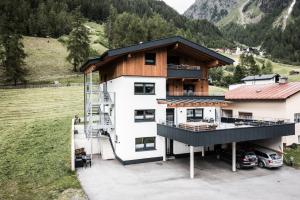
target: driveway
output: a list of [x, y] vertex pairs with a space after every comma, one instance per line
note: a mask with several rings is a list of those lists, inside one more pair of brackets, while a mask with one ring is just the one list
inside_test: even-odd
[[195, 157], [195, 179], [189, 179], [189, 158], [182, 158], [165, 162], [157, 162], [123, 166], [116, 160], [105, 161], [100, 159], [94, 159], [92, 168], [78, 169], [77, 173], [82, 186], [90, 200], [117, 200], [126, 199], [130, 200], [153, 199], [157, 200], [172, 199], [183, 199], [194, 200], [205, 199], [222, 200], [226, 199], [235, 200], [256, 200], [265, 199], [280, 200], [284, 199], [293, 200], [300, 199], [300, 171], [289, 167], [284, 167], [274, 170], [255, 168], [257, 169], [239, 170], [235, 173], [230, 171], [231, 167], [229, 164], [217, 160], [213, 158], [207, 157], [204, 160], [200, 157]]

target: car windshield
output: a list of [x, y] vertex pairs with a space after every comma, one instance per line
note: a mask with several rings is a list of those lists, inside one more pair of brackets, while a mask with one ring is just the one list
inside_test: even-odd
[[254, 156], [256, 155], [252, 152], [247, 152], [246, 155], [249, 156]]
[[270, 156], [273, 160], [280, 159], [280, 156], [276, 154], [270, 154]]

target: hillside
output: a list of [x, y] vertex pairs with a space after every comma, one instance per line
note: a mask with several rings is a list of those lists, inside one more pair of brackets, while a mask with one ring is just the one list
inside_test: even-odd
[[[273, 67], [273, 72], [281, 75], [282, 76], [288, 77], [289, 81], [292, 82], [300, 81], [300, 74], [296, 75], [290, 75], [291, 70], [292, 71], [296, 71], [300, 72], [300, 65], [292, 65], [275, 62], [266, 58], [265, 58], [257, 56], [256, 55], [255, 60], [258, 64], [261, 67], [264, 62], [270, 61]], [[239, 57], [231, 54], [227, 54], [223, 53], [222, 54], [236, 61], [236, 63], [239, 63]], [[230, 73], [229, 71], [228, 73]]]
[[[73, 73], [71, 64], [66, 60], [68, 53], [65, 44], [68, 36], [63, 36], [58, 39], [51, 38], [47, 38], [35, 37], [24, 36], [23, 41], [25, 53], [28, 55], [25, 60], [26, 64], [26, 68], [30, 72], [26, 78], [29, 83], [53, 83], [53, 81], [58, 81], [62, 83], [66, 83], [70, 82], [74, 83], [83, 81], [83, 76], [79, 73]], [[102, 54], [107, 48], [103, 45], [107, 45], [107, 40], [104, 35], [104, 26], [93, 22], [87, 22], [85, 25], [89, 28], [90, 32], [91, 48], [95, 50], [98, 55]], [[2, 82], [5, 78], [3, 76], [3, 71], [0, 71], [0, 79]]]
[[[205, 19], [218, 25], [219, 26], [224, 26], [230, 23], [235, 23], [243, 25], [250, 24], [254, 24], [260, 22], [264, 16], [274, 12], [280, 11], [278, 17], [285, 14], [287, 10], [294, 0], [271, 0], [273, 1], [265, 0], [218, 0], [214, 1], [204, 0], [196, 0], [194, 4], [183, 14], [189, 18], [198, 19]], [[276, 23], [283, 23], [285, 22], [280, 20]]]

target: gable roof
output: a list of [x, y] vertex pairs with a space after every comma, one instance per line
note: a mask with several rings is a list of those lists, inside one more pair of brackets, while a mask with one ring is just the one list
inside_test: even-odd
[[288, 83], [282, 84], [278, 83], [274, 84], [256, 85], [249, 85], [241, 86], [235, 89], [228, 91], [225, 95], [225, 99], [228, 100], [284, 100], [299, 92], [300, 92], [300, 82], [294, 82], [292, 83]]
[[241, 81], [247, 81], [262, 80], [270, 80], [277, 76], [280, 76], [277, 74], [267, 74], [263, 75], [258, 75], [252, 76], [248, 76], [242, 79]]
[[155, 48], [167, 46], [178, 43], [180, 43], [193, 49], [210, 57], [218, 60], [222, 62], [223, 64], [224, 65], [229, 64], [233, 64], [234, 60], [231, 59], [218, 53], [203, 46], [188, 40], [182, 37], [178, 36], [173, 36], [175, 37], [164, 38], [150, 41], [126, 47], [109, 50], [105, 52], [100, 56], [98, 57], [92, 58], [85, 62], [80, 69], [81, 73], [82, 72], [91, 65], [92, 65], [98, 62], [105, 61], [106, 59], [119, 57], [127, 54], [145, 50], [153, 49]]

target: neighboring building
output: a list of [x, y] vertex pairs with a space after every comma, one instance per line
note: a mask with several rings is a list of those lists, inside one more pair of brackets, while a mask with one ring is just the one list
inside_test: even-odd
[[248, 76], [246, 77], [241, 80], [246, 85], [256, 85], [263, 84], [278, 83], [280, 78], [280, 75], [278, 74], [264, 74], [266, 75], [262, 75]]
[[278, 83], [259, 85], [250, 85], [242, 86], [236, 89], [230, 91], [225, 94], [225, 99], [232, 102], [230, 106], [222, 110], [222, 115], [228, 117], [228, 116], [241, 118], [245, 118], [267, 120], [277, 118], [278, 122], [279, 121], [286, 119], [296, 123], [296, 135], [284, 137], [283, 142], [287, 145], [291, 145], [292, 143], [296, 143], [300, 144], [300, 82], [290, 83]]
[[[194, 152], [212, 151], [217, 145], [228, 144], [232, 145], [233, 153], [232, 168], [235, 172], [235, 142], [275, 139], [275, 144], [281, 144], [281, 136], [294, 134], [294, 123], [271, 124], [263, 125], [254, 121], [241, 126], [234, 123], [231, 119], [221, 118], [221, 111], [231, 103], [226, 101], [223, 96], [210, 96], [208, 85], [208, 69], [233, 64], [233, 60], [181, 37], [171, 37], [142, 43], [127, 47], [107, 51], [99, 57], [87, 61], [80, 69], [84, 72], [85, 88], [85, 115], [84, 119], [86, 139], [81, 145], [90, 153], [101, 153], [103, 158], [110, 141], [115, 157], [123, 164], [129, 164], [162, 160], [166, 160], [168, 156], [181, 156], [190, 153], [191, 178], [193, 175]], [[93, 72], [99, 72], [100, 82], [93, 82]], [[255, 132], [263, 134], [250, 134]], [[91, 143], [90, 147], [86, 144]]]
[[237, 88], [241, 86], [248, 85], [260, 85], [265, 84], [278, 83], [280, 79], [280, 75], [278, 74], [266, 74], [262, 75], [248, 76], [242, 79], [241, 80], [242, 83], [230, 85], [229, 88], [229, 90], [232, 90]]

